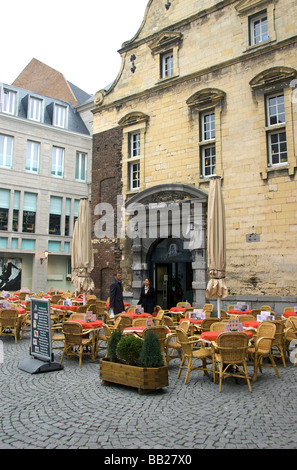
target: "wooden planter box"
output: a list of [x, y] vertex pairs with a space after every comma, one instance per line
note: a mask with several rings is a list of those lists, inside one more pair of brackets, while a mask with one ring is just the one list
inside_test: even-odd
[[111, 382], [132, 387], [137, 388], [139, 393], [144, 393], [156, 390], [166, 386], [168, 386], [168, 366], [164, 366], [157, 368], [145, 368], [119, 363], [112, 362], [107, 358], [103, 358], [100, 367], [100, 379], [107, 383]]

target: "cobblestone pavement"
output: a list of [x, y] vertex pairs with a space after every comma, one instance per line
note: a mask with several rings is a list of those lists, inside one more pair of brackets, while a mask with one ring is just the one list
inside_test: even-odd
[[[19, 369], [18, 364], [29, 356], [30, 336], [25, 335], [24, 339], [15, 344], [13, 338], [3, 337], [4, 360], [0, 365], [1, 388], [0, 449], [194, 449], [296, 449], [297, 413], [296, 387], [297, 369], [287, 359], [287, 368], [277, 362], [281, 378], [277, 378], [272, 368], [266, 367], [252, 386], [252, 394], [243, 380], [238, 383], [232, 378], [224, 380], [221, 394], [209, 377], [203, 376], [201, 371], [192, 371], [188, 385], [184, 384], [185, 370], [177, 380], [179, 361], [175, 360], [170, 363], [169, 386], [157, 392], [141, 395], [135, 389], [117, 385], [104, 385], [99, 378], [99, 359], [93, 364], [89, 358], [84, 358], [80, 369], [77, 358], [63, 361], [64, 369], [48, 373], [30, 374]], [[56, 362], [60, 360], [61, 351], [55, 353]]]

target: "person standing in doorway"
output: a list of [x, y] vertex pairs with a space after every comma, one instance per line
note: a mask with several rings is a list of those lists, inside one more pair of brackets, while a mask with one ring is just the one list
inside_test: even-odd
[[111, 314], [117, 315], [125, 310], [123, 299], [123, 290], [121, 280], [121, 273], [115, 273], [114, 275], [114, 279], [110, 286], [110, 308]]
[[155, 289], [150, 285], [150, 281], [147, 277], [144, 282], [144, 284], [141, 290], [140, 298], [138, 302], [138, 306], [140, 303], [141, 305], [144, 310], [144, 312], [152, 314], [153, 313], [156, 306], [156, 296]]

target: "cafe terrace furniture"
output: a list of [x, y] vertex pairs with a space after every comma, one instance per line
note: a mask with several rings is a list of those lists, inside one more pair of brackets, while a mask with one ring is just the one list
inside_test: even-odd
[[132, 321], [132, 326], [146, 326], [147, 319], [145, 318], [137, 318], [133, 320]]
[[257, 330], [257, 334], [254, 340], [254, 347], [249, 347], [248, 354], [249, 358], [254, 360], [254, 370], [253, 381], [257, 381], [257, 376], [258, 368], [262, 374], [263, 358], [269, 358], [276, 373], [277, 377], [280, 377], [279, 373], [272, 355], [272, 342], [275, 336], [276, 328], [274, 324], [267, 321], [263, 321], [259, 326]]
[[211, 314], [213, 310], [213, 304], [209, 303], [205, 303], [203, 306], [202, 310], [204, 311], [202, 312], [207, 312]]
[[272, 342], [272, 356], [275, 358], [280, 358], [282, 361], [285, 368], [286, 368], [285, 351], [284, 342], [284, 338], [285, 334], [283, 321], [279, 320], [268, 320], [269, 323], [273, 323], [276, 327], [276, 330], [274, 338]]
[[92, 337], [86, 337], [86, 334], [92, 333], [92, 329], [82, 331], [84, 330], [81, 323], [72, 321], [68, 321], [64, 322], [62, 331], [65, 337], [64, 346], [60, 363], [62, 363], [65, 355], [66, 355], [67, 359], [76, 356], [79, 358], [79, 367], [81, 367], [82, 361], [82, 357], [86, 355], [91, 356], [93, 363], [95, 359], [94, 341]]
[[[58, 324], [59, 323], [53, 323], [55, 324], [51, 324], [51, 333], [52, 345], [52, 349], [61, 349], [61, 351], [64, 347], [65, 336], [62, 331], [63, 327], [63, 325], [62, 323]], [[57, 346], [56, 343], [59, 343]]]
[[[177, 335], [176, 331], [176, 327], [175, 326], [173, 333], [171, 329], [171, 334], [167, 335], [165, 347], [166, 353], [166, 359], [167, 365], [173, 359], [177, 358], [182, 359], [182, 348]], [[190, 335], [188, 334], [190, 327], [190, 321], [187, 319], [183, 319], [185, 320], [180, 323], [180, 328], [184, 330], [187, 335]]]
[[[289, 347], [291, 342], [297, 339], [297, 316], [291, 316], [286, 320], [284, 338], [284, 344], [285, 350], [287, 353], [289, 357], [290, 355]], [[297, 365], [297, 361], [294, 360], [294, 366]]]
[[171, 331], [172, 332], [174, 332], [176, 328], [177, 325], [176, 324], [170, 316], [164, 315], [163, 317], [164, 325], [168, 327]]
[[154, 318], [154, 322], [155, 326], [160, 326], [164, 325], [164, 321], [163, 318], [165, 314], [164, 310], [159, 310], [157, 314]]
[[206, 318], [202, 320], [201, 325], [200, 323], [201, 331], [202, 333], [206, 331], [210, 331], [210, 326], [215, 322], [221, 322], [221, 319], [220, 319], [216, 317], [215, 317]]
[[[187, 370], [184, 384], [187, 384], [189, 380], [190, 374], [193, 370], [202, 370], [204, 375], [208, 375], [209, 371], [214, 372], [212, 352], [210, 347], [206, 347], [197, 337], [189, 337], [181, 327], [177, 327], [176, 331], [182, 350], [182, 358], [178, 373], [177, 378], [179, 378], [183, 369]], [[202, 363], [199, 367], [196, 363], [199, 359]], [[198, 350], [196, 346], [200, 346]], [[212, 368], [208, 368], [209, 364]]]
[[191, 304], [189, 302], [185, 301], [181, 302], [178, 302], [176, 305], [176, 307], [183, 307], [188, 308], [186, 307], [191, 307]]
[[[124, 312], [119, 315], [125, 316], [124, 315], [128, 316], [133, 320], [139, 318], [144, 318], [146, 319], [151, 317], [152, 315], [148, 313], [145, 312], [141, 313], [138, 314], [133, 312]], [[117, 318], [117, 317], [118, 316], [114, 317]]]
[[19, 316], [19, 312], [15, 309], [0, 309], [0, 336], [10, 336], [14, 337], [15, 341], [16, 344], [19, 333], [20, 327]]
[[132, 326], [132, 319], [131, 317], [126, 315], [118, 314], [115, 318], [114, 324], [110, 326], [112, 330], [118, 329], [122, 331], [127, 327]]
[[[222, 331], [218, 331], [215, 330], [211, 331], [207, 331], [202, 333], [199, 340], [210, 343], [215, 342], [216, 342], [219, 336], [219, 335], [223, 333]], [[254, 338], [253, 337], [253, 332], [251, 331], [246, 330], [242, 332], [250, 339]]]
[[225, 328], [226, 322], [215, 322], [210, 325], [210, 331], [225, 331]]
[[283, 319], [287, 319], [287, 318], [296, 316], [297, 318], [297, 313], [292, 310], [287, 310], [283, 312], [282, 317]]
[[270, 306], [268, 305], [265, 305], [261, 306], [260, 310], [263, 311], [271, 311], [272, 310]]
[[249, 340], [248, 336], [242, 332], [224, 332], [219, 335], [216, 342], [214, 356], [215, 364], [218, 364], [219, 370], [214, 372], [219, 376], [219, 392], [221, 392], [222, 386], [222, 380], [228, 377], [232, 377], [245, 379], [247, 381], [250, 392], [252, 392], [249, 375], [248, 374], [246, 359], [247, 359]]

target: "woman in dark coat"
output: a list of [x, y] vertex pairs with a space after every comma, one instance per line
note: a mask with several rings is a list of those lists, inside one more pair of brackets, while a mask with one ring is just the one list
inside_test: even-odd
[[141, 304], [141, 305], [144, 310], [144, 312], [152, 314], [156, 305], [156, 298], [155, 289], [150, 285], [150, 281], [147, 277], [144, 282], [144, 286], [141, 289], [140, 299], [139, 300], [138, 305]]

